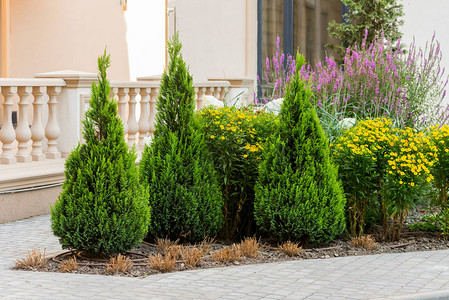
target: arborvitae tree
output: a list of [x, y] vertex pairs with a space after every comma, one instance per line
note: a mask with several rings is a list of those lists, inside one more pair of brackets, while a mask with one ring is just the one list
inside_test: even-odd
[[331, 21], [328, 27], [329, 36], [336, 39], [339, 42], [327, 46], [335, 51], [343, 59], [347, 47], [352, 47], [356, 46], [360, 47], [365, 37], [365, 30], [368, 32], [365, 40], [366, 45], [373, 43], [382, 33], [389, 42], [396, 42], [402, 35], [398, 28], [403, 24], [403, 20], [399, 19], [403, 16], [403, 5], [396, 0], [383, 0], [379, 1], [369, 0], [341, 0], [347, 7], [350, 12], [343, 15], [344, 23], [339, 23]]
[[304, 63], [304, 57], [298, 54], [296, 70], [296, 74], [288, 87], [281, 110], [279, 131], [264, 155], [264, 159], [261, 165], [259, 178], [256, 184], [255, 215], [256, 222], [261, 229], [272, 236], [282, 239], [307, 240], [313, 242], [326, 242], [331, 240], [345, 229], [344, 214], [345, 200], [341, 185], [337, 178], [337, 169], [330, 160], [329, 143], [320, 124], [316, 112], [310, 103], [311, 92], [300, 78], [299, 71]]
[[126, 251], [140, 243], [146, 235], [150, 218], [150, 209], [147, 202], [148, 191], [139, 184], [135, 150], [129, 151], [124, 138], [123, 124], [117, 114], [117, 104], [109, 97], [110, 93], [109, 82], [106, 77], [106, 70], [110, 64], [110, 59], [106, 52], [98, 60], [98, 84], [92, 83], [90, 106], [83, 121], [84, 128], [83, 133], [85, 143], [79, 145], [74, 149], [66, 160], [65, 173], [66, 180], [63, 185], [62, 191], [57, 202], [51, 210], [52, 229], [64, 248], [81, 250], [98, 255], [110, 255]]
[[152, 217], [149, 232], [152, 238], [168, 237], [173, 239], [180, 238], [192, 241], [216, 234], [221, 228], [223, 219], [222, 210], [223, 202], [220, 189], [214, 171], [212, 161], [208, 154], [203, 136], [193, 115], [195, 106], [195, 91], [193, 85], [193, 80], [181, 55], [181, 45], [177, 33], [168, 44], [168, 51], [170, 59], [168, 70], [162, 75], [161, 89], [158, 99], [156, 121], [154, 136], [151, 146], [146, 146], [140, 163], [140, 180], [149, 186], [149, 202], [152, 209]]

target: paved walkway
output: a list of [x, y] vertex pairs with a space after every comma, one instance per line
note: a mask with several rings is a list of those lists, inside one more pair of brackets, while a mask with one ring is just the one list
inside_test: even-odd
[[0, 225], [0, 299], [195, 299], [386, 299], [449, 299], [449, 250], [426, 252], [336, 258], [321, 260], [307, 260], [190, 271], [149, 276], [145, 278], [138, 278], [18, 271], [9, 270], [15, 259], [24, 257], [31, 248], [46, 248], [48, 253], [55, 253], [61, 250], [56, 238], [51, 234], [49, 216], [42, 216], [21, 221]]

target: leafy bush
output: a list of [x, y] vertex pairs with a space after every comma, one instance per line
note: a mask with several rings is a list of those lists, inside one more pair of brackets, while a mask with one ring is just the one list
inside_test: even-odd
[[142, 241], [147, 232], [150, 219], [150, 209], [147, 203], [148, 191], [139, 185], [137, 168], [135, 163], [136, 155], [134, 150], [130, 152], [124, 138], [123, 125], [117, 114], [117, 104], [109, 97], [110, 93], [109, 82], [106, 77], [106, 70], [110, 64], [109, 55], [105, 54], [98, 59], [99, 79], [98, 85], [93, 82], [90, 103], [90, 107], [83, 122], [83, 135], [86, 142], [76, 147], [66, 160], [65, 180], [60, 196], [51, 211], [52, 232], [58, 237], [63, 248], [82, 250], [93, 254], [110, 255], [129, 250]]
[[218, 108], [208, 107], [201, 111], [201, 119], [206, 138], [206, 142], [213, 159], [215, 169], [217, 173], [221, 187], [224, 203], [224, 225], [220, 235], [225, 238], [233, 238], [237, 235], [252, 235], [254, 231], [254, 187], [258, 174], [258, 167], [260, 163], [266, 140], [274, 133], [278, 118], [272, 114], [263, 112], [256, 112], [247, 109], [231, 107]]
[[410, 225], [410, 230], [415, 230], [433, 232], [439, 231], [441, 225], [439, 221], [440, 221], [439, 215], [433, 215], [429, 216], [423, 216], [420, 220], [419, 222], [414, 223]]
[[383, 34], [388, 41], [393, 42], [399, 39], [402, 35], [399, 28], [404, 22], [399, 18], [403, 16], [403, 5], [396, 0], [385, 0], [381, 1], [363, 0], [342, 0], [350, 12], [343, 14], [342, 24], [335, 21], [330, 22], [328, 28], [329, 36], [335, 39], [338, 43], [331, 45], [326, 45], [336, 51], [342, 58], [347, 47], [359, 46], [364, 42], [363, 37], [364, 32], [369, 32], [369, 34], [365, 39], [366, 42], [371, 43], [379, 36]]
[[430, 173], [430, 168], [433, 164], [436, 150], [424, 132], [418, 132], [410, 128], [399, 129], [393, 127], [390, 120], [383, 118], [361, 121], [353, 128], [345, 132], [343, 136], [337, 139], [334, 149], [335, 161], [340, 165], [340, 174], [347, 197], [350, 216], [349, 220], [352, 236], [363, 234], [365, 211], [372, 205], [373, 197], [377, 195], [379, 210], [379, 214], [385, 237], [391, 239], [398, 239], [402, 225], [409, 211], [414, 205], [417, 199], [422, 195], [423, 189], [434, 178]]
[[304, 239], [313, 242], [326, 242], [331, 240], [345, 229], [344, 212], [345, 201], [341, 185], [337, 178], [337, 169], [330, 160], [329, 143], [319, 122], [317, 115], [310, 102], [311, 93], [299, 76], [299, 70], [304, 63], [304, 56], [297, 56], [297, 74], [288, 87], [280, 115], [280, 128], [273, 141], [264, 155], [264, 160], [261, 165], [259, 178], [256, 184], [255, 217], [258, 226], [264, 231], [275, 237], [282, 239]]
[[163, 74], [157, 105], [156, 127], [152, 144], [144, 149], [141, 161], [140, 175], [141, 181], [149, 187], [149, 202], [153, 211], [153, 217], [148, 231], [154, 239], [166, 237], [173, 239], [182, 238], [186, 240], [200, 240], [205, 236], [215, 235], [221, 228], [223, 219], [222, 210], [223, 202], [211, 159], [208, 154], [205, 142], [199, 126], [193, 117], [195, 92], [192, 77], [189, 73], [181, 54], [181, 44], [176, 34], [169, 44], [168, 50], [170, 57], [168, 71]]
[[448, 201], [449, 183], [449, 125], [444, 125], [442, 126], [435, 126], [430, 129], [430, 134], [437, 151], [437, 158], [432, 168], [432, 174], [435, 178], [434, 184], [438, 192], [438, 203], [441, 207], [441, 211], [440, 216], [441, 224], [440, 228], [443, 234], [449, 235], [449, 205]]

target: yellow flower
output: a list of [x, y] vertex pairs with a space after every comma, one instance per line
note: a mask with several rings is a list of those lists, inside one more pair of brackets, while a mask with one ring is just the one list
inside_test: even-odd
[[410, 185], [413, 186], [416, 184], [413, 182], [411, 182]]
[[401, 184], [403, 184], [403, 181], [401, 180], [398, 182]]
[[219, 137], [222, 139], [220, 140], [225, 140], [225, 137], [223, 136]]
[[248, 156], [248, 154], [244, 154], [243, 157], [243, 158], [247, 158]]
[[210, 138], [213, 139], [216, 137], [213, 135], [211, 135]]

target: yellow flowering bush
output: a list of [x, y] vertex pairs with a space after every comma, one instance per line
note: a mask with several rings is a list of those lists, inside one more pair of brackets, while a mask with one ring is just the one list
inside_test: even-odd
[[[378, 205], [380, 221], [384, 230], [385, 237], [389, 239], [395, 239], [399, 238], [400, 231], [403, 223], [415, 201], [421, 194], [425, 185], [433, 180], [433, 176], [430, 171], [437, 157], [437, 150], [430, 138], [425, 132], [418, 132], [411, 128], [398, 129], [393, 127], [390, 119], [378, 118], [360, 121], [356, 126], [348, 130], [338, 139], [333, 147], [336, 162], [340, 165], [339, 174], [347, 195], [350, 227], [352, 235], [361, 234], [363, 230], [366, 211], [368, 207]], [[377, 203], [373, 200], [377, 197]]]
[[387, 155], [387, 159], [388, 157], [385, 179], [383, 186], [383, 196], [388, 204], [387, 211], [391, 219], [392, 224], [383, 224], [385, 230], [388, 238], [395, 239], [399, 238], [401, 227], [407, 216], [409, 211], [414, 205], [416, 201], [423, 193], [424, 189], [434, 178], [430, 171], [436, 159], [436, 149], [428, 135], [423, 132], [419, 132], [411, 128], [396, 129], [397, 134], [395, 139], [390, 142], [391, 150]]
[[[374, 205], [373, 201], [380, 188], [383, 181], [387, 160], [386, 154], [390, 146], [391, 141], [395, 136], [391, 121], [387, 119], [369, 119], [358, 122], [356, 126], [345, 131], [343, 135], [336, 139], [335, 144], [332, 145], [334, 160], [339, 166], [339, 176], [342, 181], [343, 186], [347, 199], [348, 225], [350, 234], [354, 236], [363, 234], [365, 223], [365, 219], [367, 210]], [[379, 199], [381, 206], [385, 207], [382, 198]]]
[[226, 238], [232, 238], [238, 233], [251, 234], [254, 229], [254, 220], [253, 216], [254, 206], [254, 187], [258, 174], [258, 167], [261, 160], [265, 142], [274, 132], [278, 119], [274, 114], [263, 112], [256, 112], [247, 108], [226, 107], [218, 108], [210, 106], [202, 110], [199, 115], [207, 140], [208, 148], [211, 153], [216, 171], [221, 181], [224, 203], [225, 222], [221, 235]]
[[431, 169], [431, 172], [435, 178], [434, 184], [438, 192], [438, 201], [441, 208], [441, 212], [438, 217], [439, 221], [439, 227], [443, 234], [449, 235], [449, 209], [448, 202], [449, 180], [449, 125], [445, 125], [441, 126], [434, 126], [429, 129], [429, 135], [437, 151], [437, 155], [435, 163]]

